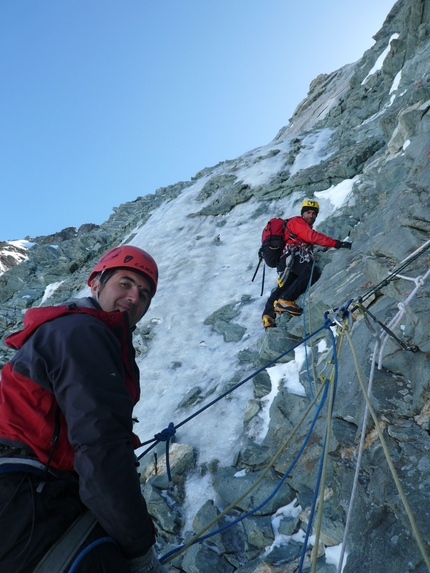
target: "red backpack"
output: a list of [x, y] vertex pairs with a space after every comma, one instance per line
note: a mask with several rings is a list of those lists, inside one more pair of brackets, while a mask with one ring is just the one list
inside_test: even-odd
[[266, 265], [272, 268], [276, 268], [277, 267], [285, 245], [284, 232], [285, 228], [289, 219], [273, 218], [272, 217], [266, 225], [262, 233], [262, 244], [259, 250], [259, 256], [265, 261]]

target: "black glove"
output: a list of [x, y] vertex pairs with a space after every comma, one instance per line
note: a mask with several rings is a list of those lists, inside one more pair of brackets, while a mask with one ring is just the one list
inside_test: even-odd
[[351, 249], [352, 245], [352, 243], [348, 241], [336, 241], [336, 243], [335, 248], [338, 249], [342, 248]]

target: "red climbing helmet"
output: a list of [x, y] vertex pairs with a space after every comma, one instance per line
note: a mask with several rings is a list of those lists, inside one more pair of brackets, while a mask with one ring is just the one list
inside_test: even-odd
[[158, 281], [158, 268], [154, 259], [145, 251], [137, 247], [129, 245], [123, 245], [106, 252], [92, 270], [87, 282], [89, 286], [98, 273], [102, 272], [108, 269], [123, 268], [127, 268], [143, 275], [150, 283], [152, 288], [151, 296], [153, 297], [156, 293]]

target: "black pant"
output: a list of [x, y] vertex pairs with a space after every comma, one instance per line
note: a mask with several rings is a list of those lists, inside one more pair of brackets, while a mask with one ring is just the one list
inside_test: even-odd
[[[279, 286], [273, 290], [266, 303], [263, 313], [263, 315], [268, 315], [274, 318], [275, 316], [273, 305], [276, 300], [281, 299], [289, 301], [296, 301], [300, 295], [306, 292], [310, 278], [313, 285], [321, 276], [321, 271], [312, 261], [308, 262], [306, 261], [300, 262], [300, 254], [295, 254], [289, 274], [283, 286]], [[278, 270], [283, 270], [281, 266]]]
[[[78, 481], [72, 476], [47, 482], [41, 488], [42, 478], [38, 475], [22, 472], [0, 473], [0, 573], [31, 573], [47, 551], [59, 539], [72, 523], [85, 509], [79, 498]], [[118, 547], [111, 543], [103, 543], [91, 550], [83, 559], [77, 568], [77, 573], [130, 573], [129, 565]], [[76, 555], [91, 542], [107, 535], [98, 524], [83, 545], [76, 550]]]

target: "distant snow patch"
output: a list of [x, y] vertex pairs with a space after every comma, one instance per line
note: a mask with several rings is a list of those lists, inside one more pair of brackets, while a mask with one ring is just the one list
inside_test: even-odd
[[299, 171], [313, 166], [328, 158], [333, 152], [327, 152], [327, 147], [332, 134], [333, 134], [333, 130], [326, 128], [307, 135], [302, 141], [302, 149], [296, 158], [289, 175], [293, 175]]
[[59, 287], [64, 281], [65, 280], [58, 282], [49, 284], [46, 288], [44, 294], [40, 303], [39, 306], [42, 306], [43, 303], [52, 296], [52, 295]]
[[390, 89], [389, 94], [392, 94], [395, 90], [396, 92], [398, 88], [401, 80], [402, 70], [400, 70], [396, 75], [393, 81], [393, 83]]
[[374, 65], [365, 78], [361, 83], [361, 85], [364, 85], [370, 76], [374, 74], [382, 68], [385, 59], [389, 53], [391, 48], [391, 41], [399, 37], [399, 33], [394, 33], [390, 38], [387, 46], [383, 52], [379, 56]]
[[245, 184], [255, 187], [266, 184], [282, 170], [285, 168], [286, 158], [286, 154], [290, 149], [290, 139], [286, 138], [255, 149], [241, 157], [241, 163], [234, 172], [237, 178]]
[[321, 199], [325, 199], [329, 200], [334, 209], [338, 209], [344, 205], [348, 198], [352, 190], [353, 186], [359, 178], [356, 176], [351, 179], [346, 179], [340, 183], [332, 186], [326, 190], [314, 193], [317, 197]]
[[26, 249], [27, 250], [31, 248], [35, 243], [23, 239], [21, 240], [8, 241], [6, 242], [18, 248]]

